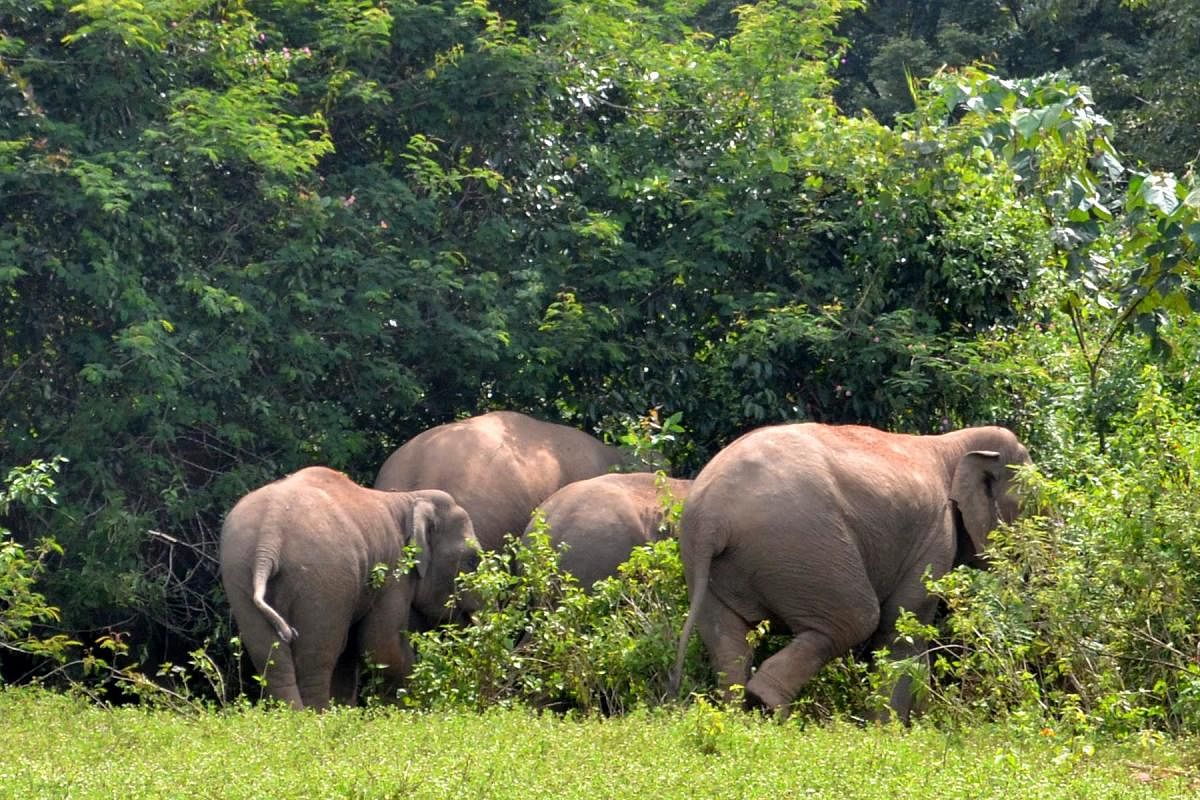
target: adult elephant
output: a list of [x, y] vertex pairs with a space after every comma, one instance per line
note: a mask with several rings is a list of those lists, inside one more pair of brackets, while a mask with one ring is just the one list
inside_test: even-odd
[[[686, 500], [692, 481], [662, 477], [655, 473], [641, 472], [605, 475], [568, 484], [549, 497], [541, 506], [548, 528], [547, 532], [552, 546], [561, 549], [560, 564], [563, 570], [575, 576], [583, 587], [590, 588], [597, 580], [616, 575], [618, 566], [627, 560], [635, 547], [673, 535], [668, 515], [669, 504]], [[525, 534], [537, 529], [536, 520], [531, 520]]]
[[541, 421], [517, 412], [497, 411], [435, 427], [418, 435], [394, 452], [381, 467], [374, 485], [381, 490], [441, 489], [451, 494], [470, 515], [478, 541], [485, 550], [501, 549], [505, 534], [524, 532], [534, 509], [559, 488], [569, 483], [603, 474], [625, 461], [622, 452], [579, 430], [567, 426]]
[[[243, 643], [270, 694], [298, 708], [324, 709], [332, 698], [348, 706], [356, 702], [359, 667], [364, 656], [380, 666], [387, 688], [400, 688], [414, 659], [405, 631], [447, 621], [456, 614], [446, 607], [454, 592], [457, 573], [478, 565], [479, 553], [468, 514], [444, 491], [389, 493], [361, 487], [342, 473], [322, 467], [310, 467], [253, 491], [238, 502], [226, 517], [220, 539], [220, 575]], [[469, 601], [455, 609], [460, 616], [471, 610]]]
[[[1029, 464], [1027, 450], [1008, 429], [984, 426], [931, 436], [893, 434], [867, 427], [790, 424], [763, 428], [747, 433], [716, 455], [698, 475], [681, 519], [680, 541], [690, 604], [673, 676], [676, 687], [688, 636], [696, 626], [725, 688], [743, 684], [747, 702], [771, 709], [785, 708], [799, 690], [827, 661], [861, 645], [873, 650], [886, 645], [897, 658], [921, 654], [925, 643], [896, 640], [895, 623], [902, 608], [928, 624], [938, 603], [923, 587], [924, 574], [941, 575], [958, 563], [976, 563], [997, 523], [1012, 521], [1018, 512], [1009, 465]], [[751, 650], [745, 635], [762, 619], [784, 627], [793, 638], [750, 676]], [[906, 722], [912, 706], [911, 686], [902, 680], [892, 692], [891, 707]]]

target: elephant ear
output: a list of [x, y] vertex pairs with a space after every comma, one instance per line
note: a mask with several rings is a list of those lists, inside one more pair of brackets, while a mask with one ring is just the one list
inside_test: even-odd
[[1001, 462], [1000, 453], [993, 451], [970, 451], [961, 458], [954, 472], [950, 495], [950, 499], [958, 509], [964, 527], [976, 554], [982, 553], [986, 548], [989, 532], [997, 526], [999, 518], [995, 493], [1005, 467]]
[[415, 567], [418, 577], [424, 577], [430, 564], [431, 556], [429, 545], [429, 534], [435, 529], [437, 521], [437, 511], [433, 502], [426, 498], [416, 497], [409, 507], [405, 521], [405, 546], [413, 546], [417, 548]]

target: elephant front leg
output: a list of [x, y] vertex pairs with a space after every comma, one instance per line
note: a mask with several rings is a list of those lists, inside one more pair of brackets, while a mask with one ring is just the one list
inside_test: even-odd
[[[923, 587], [912, 589], [891, 598], [883, 605], [880, 628], [870, 640], [869, 651], [873, 652], [882, 648], [889, 648], [888, 660], [894, 663], [908, 659], [918, 659], [927, 671], [929, 662], [927, 641], [916, 637], [897, 638], [895, 625], [902, 608], [910, 609], [919, 621], [924, 624], [931, 622], [936, 612], [936, 600], [928, 596]], [[889, 707], [905, 725], [909, 724], [916, 703], [913, 682], [911, 676], [905, 675], [897, 679], [890, 694]], [[888, 717], [886, 708], [882, 713], [875, 715], [877, 720], [886, 721]]]
[[388, 613], [385, 605], [372, 612], [362, 623], [361, 650], [363, 657], [382, 679], [387, 699], [394, 700], [396, 694], [405, 684], [415, 661], [415, 655], [406, 630], [399, 626], [396, 616]]
[[[904, 675], [896, 680], [889, 698], [889, 708], [905, 726], [910, 723], [916, 700], [912, 676]], [[918, 659], [927, 671], [929, 662], [925, 641], [915, 639], [911, 642], [897, 643], [892, 649], [890, 659], [894, 662], [906, 659]], [[880, 721], [887, 721], [888, 716], [885, 710], [877, 716]]]
[[394, 633], [384, 641], [378, 641], [364, 650], [364, 656], [382, 680], [384, 688], [384, 700], [395, 701], [398, 692], [405, 686], [416, 656], [405, 632]]

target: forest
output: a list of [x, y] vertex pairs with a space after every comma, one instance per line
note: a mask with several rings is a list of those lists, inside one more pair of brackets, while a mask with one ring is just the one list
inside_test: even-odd
[[[490, 410], [511, 408], [653, 455], [672, 476], [689, 477], [741, 433], [776, 422], [858, 423], [918, 435], [988, 424], [1008, 426], [1029, 446], [1028, 514], [993, 535], [989, 570], [955, 570], [930, 585], [947, 610], [933, 633], [929, 705], [950, 717], [1034, 709], [1121, 733], [1200, 726], [1200, 477], [1200, 181], [1200, 3], [1195, 0], [771, 0], [742, 4], [725, 0], [326, 0], [0, 0], [0, 680], [72, 682], [120, 697], [184, 687], [213, 697], [252, 692], [216, 572], [222, 518], [246, 492], [309, 464], [328, 465], [367, 485], [392, 450], [430, 426]], [[474, 587], [489, 597], [493, 624], [450, 634], [421, 634], [410, 704], [484, 706], [507, 699], [610, 712], [661, 701], [687, 597], [671, 542], [642, 553], [605, 591], [587, 595], [554, 575], [553, 553], [516, 547], [485, 561]], [[880, 681], [863, 655], [830, 666], [797, 703], [803, 715], [827, 716], [867, 706]], [[711, 683], [695, 641], [687, 674], [698, 693]]]

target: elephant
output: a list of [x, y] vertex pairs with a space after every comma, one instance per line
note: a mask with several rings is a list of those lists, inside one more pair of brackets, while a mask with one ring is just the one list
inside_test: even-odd
[[572, 482], [598, 476], [626, 463], [624, 453], [579, 430], [567, 426], [541, 421], [517, 412], [497, 411], [437, 426], [414, 437], [390, 455], [380, 469], [374, 484], [380, 490], [440, 489], [450, 493], [470, 515], [478, 541], [484, 550], [499, 550], [503, 545], [505, 535], [523, 533], [534, 509], [559, 488]]
[[[618, 566], [627, 560], [635, 547], [673, 535], [667, 527], [665, 502], [685, 501], [692, 482], [684, 479], [659, 478], [657, 473], [640, 472], [604, 475], [568, 484], [554, 493], [541, 505], [551, 544], [557, 548], [565, 546], [560, 556], [560, 565], [564, 571], [574, 575], [583, 587], [590, 588], [597, 580], [616, 575]], [[536, 518], [526, 527], [526, 535], [537, 528]]]
[[400, 689], [411, 668], [414, 656], [405, 631], [463, 618], [474, 609], [466, 596], [451, 610], [447, 601], [455, 595], [455, 576], [478, 566], [479, 552], [468, 513], [448, 494], [438, 490], [396, 493], [361, 487], [344, 474], [324, 467], [309, 467], [248, 493], [229, 511], [222, 528], [219, 547], [221, 580], [244, 646], [271, 695], [297, 708], [325, 709], [332, 699], [347, 706], [356, 703], [359, 668], [364, 658], [381, 666], [385, 689]]
[[[728, 697], [732, 686], [744, 686], [746, 704], [785, 715], [793, 697], [829, 660], [865, 645], [868, 652], [887, 646], [895, 659], [923, 655], [925, 643], [896, 638], [895, 625], [902, 608], [928, 624], [935, 615], [938, 600], [926, 591], [923, 575], [941, 576], [960, 562], [981, 566], [990, 531], [1016, 518], [1019, 510], [1011, 466], [1030, 464], [1029, 453], [1013, 433], [999, 426], [973, 427], [939, 435], [904, 435], [862, 426], [801, 423], [763, 427], [745, 434], [718, 453], [697, 475], [680, 523], [680, 548], [689, 594], [689, 608], [671, 679], [676, 692], [688, 639], [696, 627]], [[765, 619], [792, 636], [752, 674], [748, 631]], [[910, 681], [902, 680], [892, 689], [890, 708], [903, 722], [908, 722], [913, 702]]]

